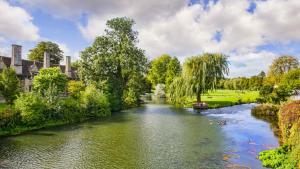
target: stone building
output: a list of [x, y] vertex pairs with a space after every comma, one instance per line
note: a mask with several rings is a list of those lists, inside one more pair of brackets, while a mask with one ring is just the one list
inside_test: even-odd
[[45, 52], [44, 54], [44, 58], [43, 62], [35, 61], [28, 60], [22, 59], [22, 46], [13, 44], [12, 47], [12, 53], [11, 57], [0, 56], [0, 71], [1, 71], [6, 67], [11, 67], [15, 69], [16, 73], [20, 80], [24, 91], [30, 91], [32, 87], [32, 80], [34, 76], [38, 74], [39, 70], [42, 68], [55, 67], [59, 67], [62, 73], [65, 73], [69, 79], [74, 79], [72, 80], [78, 79], [76, 69], [72, 68], [71, 65], [71, 57], [66, 55], [65, 60], [65, 65], [56, 65], [50, 64], [50, 56], [49, 54]]

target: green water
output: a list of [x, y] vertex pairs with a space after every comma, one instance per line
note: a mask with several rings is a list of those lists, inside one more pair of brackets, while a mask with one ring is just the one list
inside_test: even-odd
[[[87, 122], [82, 124], [60, 127], [32, 132], [18, 136], [5, 138], [1, 138], [0, 143], [0, 168], [21, 168], [32, 169], [55, 168], [62, 168], [66, 169], [73, 168], [83, 169], [88, 168], [111, 169], [136, 169], [140, 168], [159, 169], [192, 169], [215, 168], [225, 168], [231, 161], [224, 161], [224, 153], [230, 149], [235, 149], [238, 153], [240, 144], [231, 143], [231, 141], [243, 141], [240, 136], [230, 135], [230, 127], [235, 126], [229, 123], [228, 128], [219, 125], [215, 122], [221, 117], [213, 117], [214, 112], [208, 112], [204, 115], [199, 114], [188, 110], [174, 108], [167, 105], [162, 105], [148, 104], [143, 107], [129, 110], [121, 113], [114, 114], [111, 118], [100, 121]], [[239, 163], [247, 165], [254, 165], [255, 168], [260, 167], [260, 163], [256, 158], [249, 155], [239, 159], [233, 159], [234, 163]], [[261, 134], [271, 136], [263, 139], [269, 139], [276, 144], [276, 140], [267, 123], [254, 118], [253, 120], [265, 125], [266, 131]], [[251, 161], [246, 159], [251, 157]]]

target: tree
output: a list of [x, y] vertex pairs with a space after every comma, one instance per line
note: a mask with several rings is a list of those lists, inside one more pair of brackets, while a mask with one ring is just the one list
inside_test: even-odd
[[166, 77], [165, 82], [166, 88], [166, 90], [168, 90], [170, 85], [173, 81], [175, 78], [176, 77], [180, 75], [181, 69], [180, 63], [178, 59], [175, 57], [170, 60], [171, 61], [167, 64]]
[[63, 51], [60, 49], [58, 44], [48, 41], [41, 41], [43, 42], [39, 42], [36, 47], [30, 50], [29, 53], [28, 58], [31, 60], [41, 61], [42, 63], [44, 56], [44, 52], [47, 52], [50, 56], [50, 63], [53, 64], [59, 64], [60, 62], [63, 58]]
[[[120, 18], [115, 18], [107, 21], [107, 28], [104, 35], [97, 37], [92, 45], [84, 50], [81, 54], [80, 68], [79, 69], [81, 79], [87, 84], [95, 83], [99, 89], [103, 89], [109, 97], [109, 100], [114, 111], [119, 110], [126, 104], [125, 95], [129, 93], [124, 91], [130, 91], [130, 95], [137, 95], [140, 91], [140, 87], [136, 87], [136, 85], [142, 85], [143, 78], [142, 78], [146, 71], [147, 67], [147, 60], [143, 50], [137, 47], [137, 32], [132, 29], [134, 22], [133, 20], [125, 17]], [[140, 99], [133, 99], [137, 101]], [[132, 85], [133, 81], [135, 85]], [[132, 94], [133, 91], [136, 94]]]
[[166, 85], [166, 89], [168, 89], [174, 78], [180, 75], [181, 69], [179, 60], [175, 57], [171, 57], [170, 55], [165, 54], [161, 56], [153, 60], [152, 60], [151, 64], [150, 69], [147, 76], [148, 80], [151, 82], [153, 87], [157, 86], [157, 84], [164, 84]]
[[18, 78], [17, 77], [15, 70], [11, 68], [5, 68], [2, 71], [1, 75], [0, 73], [0, 92], [1, 96], [3, 96], [5, 100], [8, 104], [12, 104], [13, 102], [17, 97], [20, 91], [20, 83]]
[[40, 70], [38, 75], [34, 77], [33, 84], [33, 89], [43, 95], [45, 95], [50, 89], [56, 91], [51, 91], [51, 93], [55, 92], [57, 93], [65, 91], [67, 83], [67, 76], [60, 71], [60, 68], [56, 67], [52, 67], [50, 68], [44, 68]]
[[284, 74], [280, 83], [280, 85], [284, 85], [288, 87], [291, 90], [300, 89], [300, 69], [298, 68], [299, 69], [295, 69], [291, 70], [285, 74]]
[[171, 101], [176, 102], [182, 100], [179, 98], [188, 97], [192, 97], [196, 96], [197, 102], [201, 102], [201, 94], [205, 93], [209, 90], [213, 90], [216, 86], [218, 81], [224, 78], [225, 74], [228, 74], [228, 65], [227, 56], [220, 54], [211, 54], [207, 53], [201, 56], [195, 56], [187, 59], [184, 63], [182, 77], [175, 79], [170, 88], [170, 93]]
[[151, 64], [148, 75], [147, 77], [154, 87], [155, 86], [158, 84], [165, 84], [166, 78], [167, 66], [171, 60], [172, 59], [170, 55], [165, 54], [151, 61]]
[[288, 72], [290, 70], [295, 69], [299, 67], [299, 63], [297, 59], [298, 58], [296, 58], [292, 56], [281, 56], [273, 61], [272, 66], [271, 64], [268, 76], [268, 80], [270, 83], [274, 83], [277, 84], [280, 80], [281, 75]]

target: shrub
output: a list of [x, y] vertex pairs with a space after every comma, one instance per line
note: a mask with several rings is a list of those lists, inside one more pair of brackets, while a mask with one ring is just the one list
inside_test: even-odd
[[291, 147], [285, 145], [273, 150], [269, 150], [263, 151], [259, 153], [259, 159], [262, 160], [262, 163], [264, 167], [282, 169], [286, 169], [284, 168], [292, 169], [296, 169], [296, 165], [295, 161], [290, 161], [289, 159], [289, 155], [291, 151]]
[[110, 110], [110, 105], [108, 99], [105, 94], [101, 91], [100, 91], [93, 85], [91, 85], [86, 87], [85, 91], [81, 92], [81, 102], [84, 109], [88, 117], [103, 117], [109, 115], [110, 115], [111, 111]]
[[269, 167], [286, 169], [284, 168], [293, 169], [300, 168], [300, 101], [295, 101], [282, 105], [279, 111], [279, 126], [281, 133], [282, 140], [284, 145], [274, 150], [268, 150], [260, 153], [260, 158], [262, 161], [264, 166]]
[[289, 96], [291, 95], [291, 91], [288, 87], [284, 85], [280, 85], [276, 87], [274, 87], [271, 85], [264, 85], [259, 92], [260, 97], [257, 100], [258, 102], [263, 103], [270, 103], [279, 104], [282, 102], [286, 101]]
[[[282, 133], [283, 141], [286, 142], [290, 142], [289, 139], [294, 139], [290, 137], [292, 136], [294, 137], [296, 136], [295, 133], [300, 133], [299, 128], [300, 130], [300, 101], [296, 101], [285, 104], [281, 107], [279, 115], [279, 125]], [[300, 137], [299, 140], [297, 141], [300, 141]]]
[[271, 104], [261, 104], [257, 106], [252, 109], [251, 112], [254, 115], [260, 115], [273, 116], [277, 116], [277, 112], [279, 111], [279, 107], [277, 105]]
[[138, 101], [139, 101], [137, 96], [136, 95], [136, 94], [133, 90], [129, 89], [129, 90], [124, 92], [123, 95], [124, 106], [125, 104], [127, 108], [128, 107], [136, 107], [138, 105]]
[[13, 109], [14, 108], [9, 107], [7, 108], [6, 108], [0, 112], [0, 128], [3, 129], [13, 128], [19, 124], [20, 124], [21, 120], [20, 114]]
[[4, 98], [7, 104], [13, 104], [13, 102], [17, 97], [20, 91], [20, 83], [18, 78], [17, 77], [15, 70], [11, 68], [4, 68], [1, 74], [0, 75], [0, 93]]
[[58, 111], [60, 116], [62, 120], [69, 122], [77, 122], [82, 120], [85, 118], [84, 115], [82, 108], [79, 103], [79, 100], [72, 97], [68, 97], [70, 98], [63, 99], [59, 102]]
[[78, 97], [78, 96], [82, 90], [83, 92], [85, 88], [85, 86], [82, 81], [78, 81], [72, 80], [70, 82], [69, 80], [67, 87], [68, 85], [68, 89], [67, 89], [70, 95], [74, 97]]
[[23, 93], [16, 99], [15, 104], [15, 106], [16, 110], [20, 112], [21, 117], [22, 121], [24, 124], [29, 126], [38, 125], [44, 122], [46, 119], [45, 113], [47, 109], [43, 98], [37, 94], [33, 93]]

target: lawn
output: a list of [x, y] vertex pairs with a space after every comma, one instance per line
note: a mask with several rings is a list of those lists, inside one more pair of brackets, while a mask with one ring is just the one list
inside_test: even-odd
[[[209, 92], [201, 96], [202, 101], [208, 103], [210, 109], [211, 108], [216, 108], [230, 106], [245, 103], [251, 103], [256, 102], [256, 98], [259, 96], [259, 92], [257, 91], [248, 91], [230, 90], [214, 90], [216, 91]], [[196, 101], [196, 98], [189, 98], [188, 101], [187, 107], [191, 107], [193, 103], [197, 102]]]

